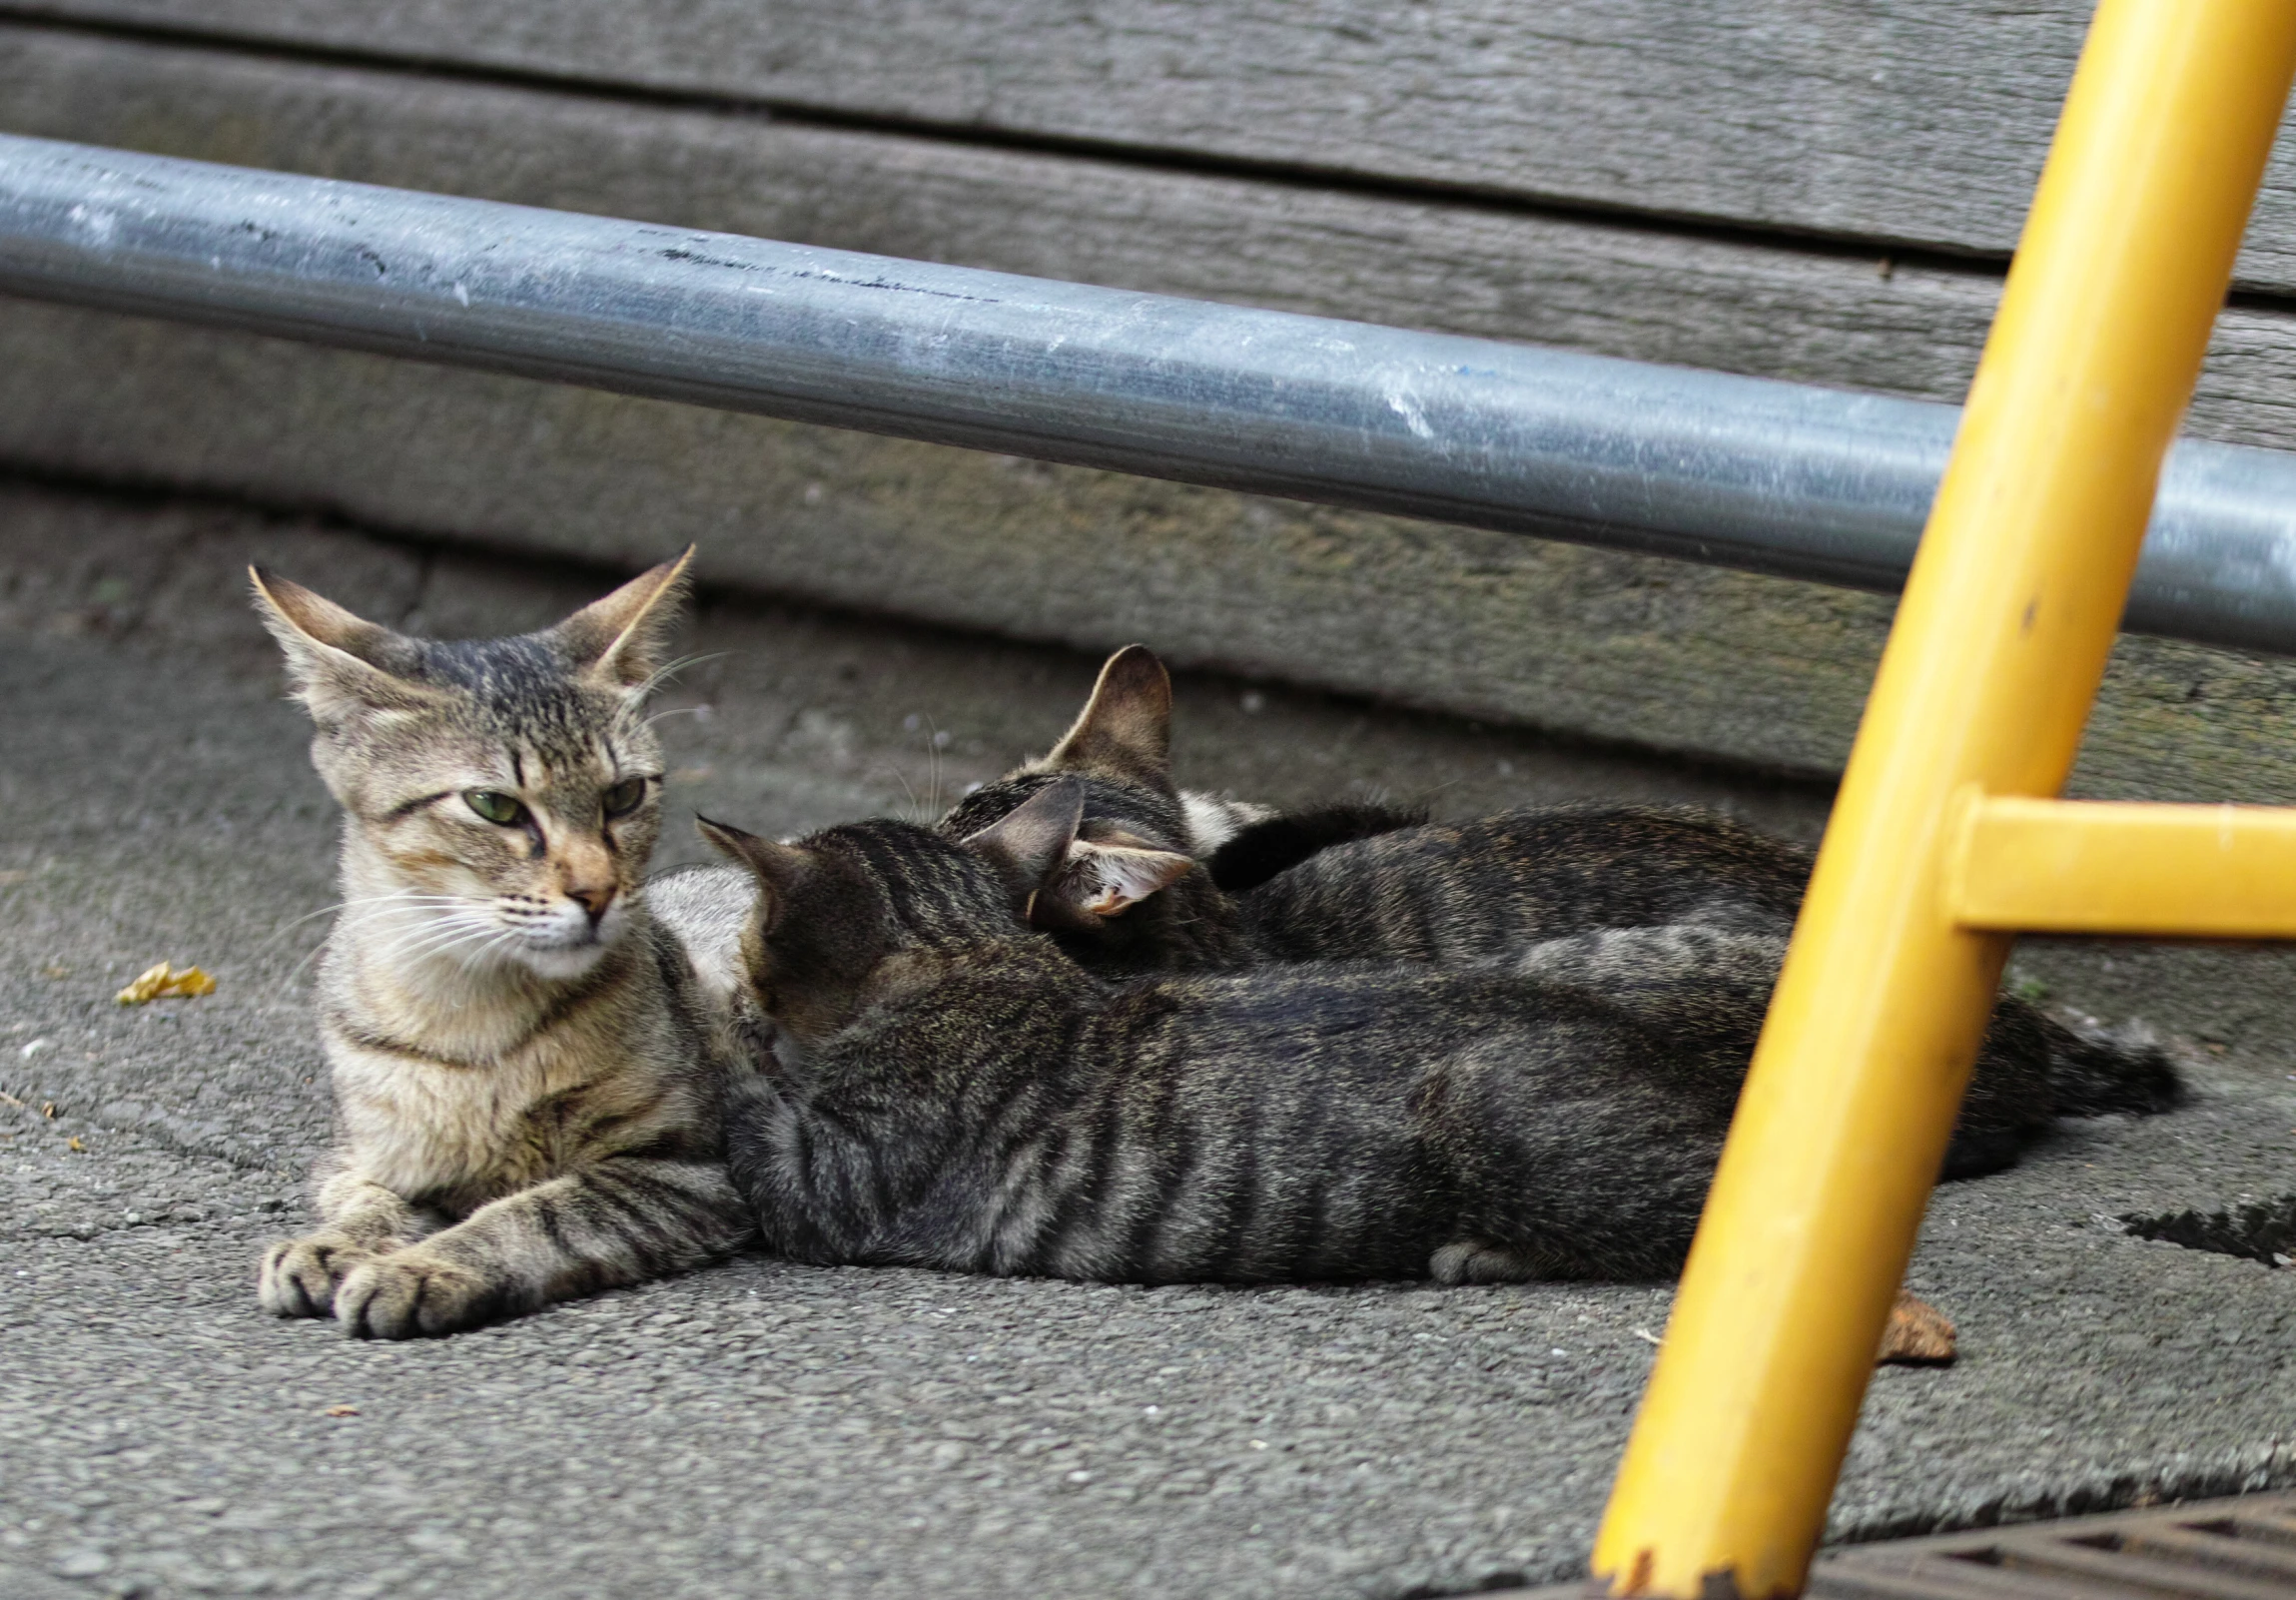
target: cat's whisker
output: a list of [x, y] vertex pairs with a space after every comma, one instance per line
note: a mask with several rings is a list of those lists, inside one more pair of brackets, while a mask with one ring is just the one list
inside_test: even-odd
[[288, 990], [303, 971], [328, 950], [329, 944], [324, 941], [299, 960], [276, 988], [274, 994], [274, 999], [284, 999]]
[[432, 949], [488, 930], [464, 916], [450, 916], [404, 931], [384, 940], [374, 953], [383, 963], [402, 963], [418, 960]]
[[921, 820], [917, 814], [919, 809], [916, 795], [913, 787], [906, 776], [898, 767], [888, 764], [879, 769], [873, 769], [870, 775], [873, 779], [879, 770], [893, 777], [903, 788], [908, 800], [910, 814], [906, 820], [916, 821]]
[[457, 920], [441, 928], [433, 928], [387, 947], [386, 959], [403, 963], [421, 960], [463, 943], [496, 936], [502, 931], [482, 924]]
[[467, 977], [476, 970], [478, 964], [476, 959], [497, 945], [508, 943], [501, 930], [481, 929], [464, 930], [459, 936], [446, 939], [427, 948], [408, 960], [408, 966], [415, 960], [448, 965], [454, 968], [458, 976]]
[[649, 674], [634, 690], [631, 697], [633, 702], [641, 702], [648, 697], [662, 684], [670, 680], [679, 672], [691, 666], [725, 658], [734, 652], [717, 651], [691, 654], [674, 659]]
[[260, 952], [304, 924], [333, 913], [383, 903], [401, 903], [410, 904], [422, 902], [450, 903], [459, 897], [420, 894], [410, 890], [397, 890], [381, 894], [346, 898], [293, 918], [281, 924], [268, 939], [255, 948]]

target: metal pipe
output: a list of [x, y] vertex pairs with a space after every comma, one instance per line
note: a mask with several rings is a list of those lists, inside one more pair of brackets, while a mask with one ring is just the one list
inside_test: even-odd
[[[1954, 406], [1839, 391], [10, 136], [0, 136], [0, 291], [776, 416], [1656, 554], [1888, 592], [1902, 586], [1959, 416]], [[2126, 621], [2143, 632], [2296, 653], [2296, 454], [2186, 440], [2177, 446]]]

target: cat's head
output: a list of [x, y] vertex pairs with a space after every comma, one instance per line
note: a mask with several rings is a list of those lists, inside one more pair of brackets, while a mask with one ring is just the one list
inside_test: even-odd
[[938, 824], [942, 834], [959, 839], [975, 838], [1056, 784], [1072, 786], [1081, 799], [1082, 819], [1060, 871], [1036, 893], [1032, 917], [1039, 927], [1114, 943], [1149, 932], [1138, 921], [1119, 924], [1112, 920], [1176, 881], [1205, 849], [1202, 837], [1224, 803], [1181, 794], [1170, 781], [1169, 756], [1172, 697], [1169, 676], [1159, 659], [1144, 646], [1132, 645], [1109, 658], [1081, 715], [1050, 753], [977, 790], [958, 803]]
[[642, 712], [678, 615], [691, 549], [544, 630], [516, 637], [448, 642], [413, 638], [367, 620], [288, 580], [251, 568], [258, 612], [285, 652], [294, 689], [316, 724], [313, 762], [346, 813], [347, 918], [386, 942], [382, 953], [396, 964], [441, 960], [469, 973], [504, 965], [551, 980], [583, 975], [629, 930], [636, 891], [660, 826], [661, 754]]
[[963, 839], [903, 821], [880, 820], [840, 825], [791, 843], [776, 843], [703, 818], [697, 824], [704, 838], [754, 875], [758, 891], [742, 951], [748, 987], [761, 1008], [802, 1043], [842, 1028], [866, 1003], [882, 963], [903, 953], [960, 948], [988, 941], [1033, 937], [1031, 905], [1062, 872], [1084, 815], [1084, 785], [1075, 778], [1053, 779], [995, 823]]
[[[1081, 785], [1084, 818], [1063, 870], [1037, 897], [1033, 916], [1083, 959], [1104, 966], [1193, 965], [1222, 958], [1217, 932], [1231, 921], [1226, 895], [1252, 887], [1327, 847], [1424, 821], [1424, 811], [1354, 801], [1295, 813], [1176, 788], [1169, 763], [1172, 694], [1168, 673], [1153, 652], [1133, 644], [1109, 658], [1081, 715], [1052, 751], [966, 796], [940, 822], [942, 832], [960, 838], [979, 833], [1058, 780]], [[1176, 858], [1190, 858], [1203, 869], [1190, 873]]]

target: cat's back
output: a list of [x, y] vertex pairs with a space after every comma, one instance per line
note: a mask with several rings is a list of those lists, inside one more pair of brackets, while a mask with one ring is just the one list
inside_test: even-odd
[[1469, 961], [1503, 955], [1528, 943], [1600, 929], [1694, 920], [1782, 930], [1793, 922], [1810, 868], [1809, 852], [1715, 814], [1684, 809], [1571, 807], [1512, 811], [1464, 823], [1427, 823], [1332, 847], [1239, 897], [1249, 937], [1261, 957], [1279, 962], [1315, 959]]

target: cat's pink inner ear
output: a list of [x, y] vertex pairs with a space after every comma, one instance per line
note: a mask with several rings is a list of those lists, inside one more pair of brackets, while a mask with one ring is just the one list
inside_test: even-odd
[[1044, 762], [1055, 770], [1104, 770], [1138, 778], [1163, 780], [1168, 772], [1171, 695], [1169, 676], [1159, 659], [1145, 646], [1135, 644], [1117, 652], [1105, 663], [1092, 695], [1080, 717]]
[[436, 692], [397, 675], [389, 664], [390, 658], [413, 647], [388, 629], [365, 619], [309, 589], [261, 569], [248, 568], [259, 616], [285, 652], [297, 694], [321, 723], [338, 722], [360, 711], [413, 711], [435, 703]]
[[1189, 856], [1151, 849], [1098, 844], [1080, 840], [1071, 845], [1067, 859], [1055, 883], [1039, 901], [1046, 910], [1069, 913], [1098, 920], [1116, 916], [1174, 883], [1197, 864]]
[[557, 624], [552, 630], [577, 670], [623, 688], [643, 688], [661, 669], [670, 639], [678, 623], [695, 549], [690, 545], [675, 560], [657, 565]]
[[296, 644], [316, 644], [364, 659], [391, 636], [389, 631], [305, 587], [253, 565], [248, 570], [260, 616], [283, 645], [292, 649]]

